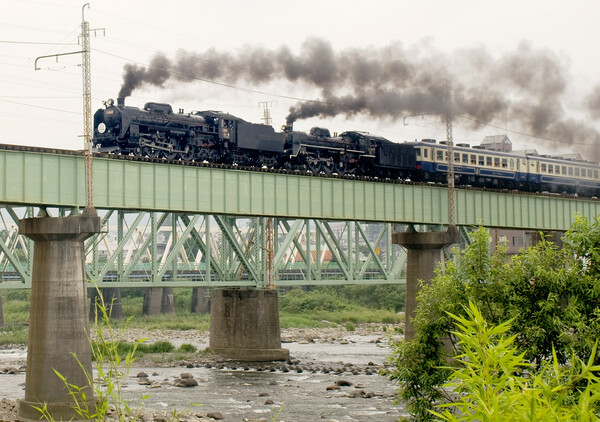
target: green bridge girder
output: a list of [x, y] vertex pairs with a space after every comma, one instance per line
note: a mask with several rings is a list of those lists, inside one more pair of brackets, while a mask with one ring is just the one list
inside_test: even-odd
[[[86, 262], [87, 278], [101, 287], [265, 287], [267, 270], [267, 218], [116, 210], [98, 210], [102, 220], [102, 232], [86, 240]], [[404, 271], [406, 256], [404, 249], [391, 243], [391, 233], [403, 229], [390, 223], [341, 222], [309, 219], [290, 219], [273, 218], [273, 252], [272, 267], [275, 286], [343, 284], [400, 284], [405, 282]], [[0, 288], [30, 288], [33, 251], [32, 241], [17, 233], [18, 219], [38, 214], [39, 208], [0, 206]], [[67, 215], [72, 210], [46, 208], [50, 216]]]
[[[94, 159], [94, 205], [100, 209], [114, 209], [257, 217], [271, 216], [279, 218], [426, 224], [431, 225], [447, 224], [447, 191], [444, 187], [429, 185], [416, 185], [266, 172], [254, 172], [219, 168], [136, 161], [99, 157]], [[600, 214], [600, 201], [580, 198], [518, 194], [513, 192], [488, 192], [466, 189], [456, 189], [457, 225], [482, 225], [492, 227], [563, 231], [569, 228], [577, 213], [591, 219]], [[69, 207], [84, 205], [83, 155], [0, 149], [0, 204]]]

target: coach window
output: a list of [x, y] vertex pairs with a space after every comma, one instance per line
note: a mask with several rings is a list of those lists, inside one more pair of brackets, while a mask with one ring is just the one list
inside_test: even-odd
[[478, 163], [480, 166], [484, 166], [485, 164], [485, 160], [484, 156], [480, 155], [478, 157]]
[[490, 167], [492, 166], [492, 157], [488, 157], [490, 156], [486, 157], [486, 165]]
[[566, 175], [567, 173], [567, 168], [566, 166], [562, 166], [562, 174]]
[[459, 163], [460, 163], [460, 153], [454, 153], [454, 162]]
[[468, 164], [469, 160], [468, 154], [462, 154], [462, 163]]
[[472, 165], [476, 165], [477, 161], [477, 156], [473, 154], [471, 154], [470, 157], [470, 162]]
[[592, 178], [593, 177], [592, 173], [593, 175], [592, 169], [588, 169], [588, 178]]
[[429, 150], [427, 148], [423, 150], [424, 154], [424, 157], [427, 158], [428, 158], [429, 155], [428, 154]]
[[545, 163], [542, 163], [541, 165], [540, 172], [545, 173], [546, 173], [547, 169], [546, 171], [547, 167]]
[[554, 165], [550, 164], [548, 166], [548, 172], [549, 174], [553, 174], [554, 170]]
[[568, 167], [568, 174], [569, 176], [573, 176], [573, 167]]
[[599, 178], [599, 174], [598, 170], [594, 170], [594, 179], [598, 179]]
[[560, 165], [556, 165], [555, 168], [555, 170], [556, 174], [560, 174]]
[[494, 167], [500, 167], [500, 158], [498, 157], [494, 157]]
[[419, 157], [421, 156], [421, 150], [420, 148], [416, 148], [416, 156]]
[[578, 177], [580, 176], [580, 170], [579, 168], [575, 168], [575, 176]]
[[444, 159], [444, 151], [440, 150], [436, 150], [436, 160], [439, 161], [443, 161]]
[[507, 168], [508, 160], [504, 158], [503, 160], [502, 158], [502, 168]]
[[515, 164], [514, 159], [510, 159], [509, 165], [510, 163], [510, 169], [514, 169]]

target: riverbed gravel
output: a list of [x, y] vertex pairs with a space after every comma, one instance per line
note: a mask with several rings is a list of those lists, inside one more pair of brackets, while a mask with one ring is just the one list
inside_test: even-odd
[[[402, 407], [394, 405], [395, 385], [386, 378], [378, 374], [387, 367], [390, 336], [401, 331], [401, 327], [379, 324], [360, 324], [351, 332], [340, 326], [322, 328], [282, 329], [282, 347], [290, 349], [290, 357], [287, 361], [266, 363], [232, 362], [202, 351], [208, 346], [209, 334], [195, 330], [153, 330], [127, 329], [120, 338], [128, 342], [146, 338], [148, 342], [168, 341], [177, 347], [191, 343], [200, 352], [189, 354], [145, 355], [136, 360], [125, 383], [124, 396], [132, 403], [140, 403], [143, 395], [150, 395], [135, 418], [144, 422], [173, 420], [173, 411], [182, 412], [175, 418], [184, 421], [212, 421], [216, 420], [252, 422], [277, 420], [281, 422], [328, 421], [396, 421], [403, 412]], [[24, 396], [26, 353], [25, 347], [13, 345], [0, 349], [0, 398], [0, 422], [18, 420], [15, 401]], [[200, 407], [191, 406], [192, 403], [202, 403]]]

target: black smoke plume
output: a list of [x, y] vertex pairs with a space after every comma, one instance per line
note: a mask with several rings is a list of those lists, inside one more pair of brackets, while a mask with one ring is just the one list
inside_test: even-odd
[[[362, 115], [382, 119], [396, 120], [410, 114], [444, 114], [446, 109], [446, 85], [452, 86], [454, 114], [475, 127], [484, 123], [508, 122], [537, 137], [581, 143], [600, 143], [600, 134], [591, 123], [573, 120], [564, 109], [563, 103], [569, 79], [566, 63], [553, 52], [522, 43], [513, 51], [498, 57], [481, 48], [446, 53], [437, 51], [428, 45], [406, 47], [400, 43], [394, 43], [382, 48], [365, 47], [336, 50], [327, 42], [319, 39], [308, 39], [297, 54], [288, 48], [268, 49], [249, 46], [234, 54], [211, 49], [201, 53], [178, 51], [174, 60], [157, 53], [148, 68], [127, 64], [120, 96], [125, 97], [146, 84], [161, 86], [168, 80], [185, 83], [201, 80], [252, 87], [276, 81], [283, 81], [320, 90], [320, 98], [313, 101], [301, 101], [290, 108], [288, 122], [317, 116], [324, 117]], [[600, 85], [583, 104], [593, 118], [600, 119]]]

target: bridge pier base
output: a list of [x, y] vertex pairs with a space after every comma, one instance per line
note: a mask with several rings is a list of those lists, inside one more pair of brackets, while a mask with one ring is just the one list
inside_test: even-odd
[[39, 420], [41, 413], [33, 407], [45, 404], [52, 420], [80, 419], [74, 409], [74, 402], [64, 382], [56, 375], [55, 370], [70, 383], [81, 388], [86, 398], [77, 397], [80, 406], [93, 410], [95, 406], [94, 391], [89, 385], [87, 375], [92, 375], [91, 348], [88, 340], [89, 324], [87, 309], [87, 294], [84, 263], [84, 240], [100, 230], [100, 217], [84, 216], [25, 218], [18, 223], [20, 233], [34, 240], [34, 255], [32, 277], [25, 397], [19, 404], [20, 419]]
[[416, 331], [413, 326], [411, 320], [415, 314], [417, 303], [416, 298], [419, 288], [418, 280], [423, 280], [428, 284], [435, 274], [434, 270], [436, 266], [441, 260], [444, 247], [460, 242], [460, 235], [455, 227], [451, 228], [446, 232], [417, 232], [410, 229], [406, 232], [394, 233], [392, 236], [392, 243], [404, 246], [407, 250], [406, 290], [405, 307], [405, 329], [404, 334], [405, 340], [409, 340], [415, 337]]
[[249, 290], [227, 289], [214, 289], [211, 295], [211, 323], [209, 348], [214, 352], [226, 358], [243, 361], [265, 361], [284, 360], [289, 357], [289, 350], [281, 348], [281, 337], [279, 319], [278, 298], [276, 290]]

